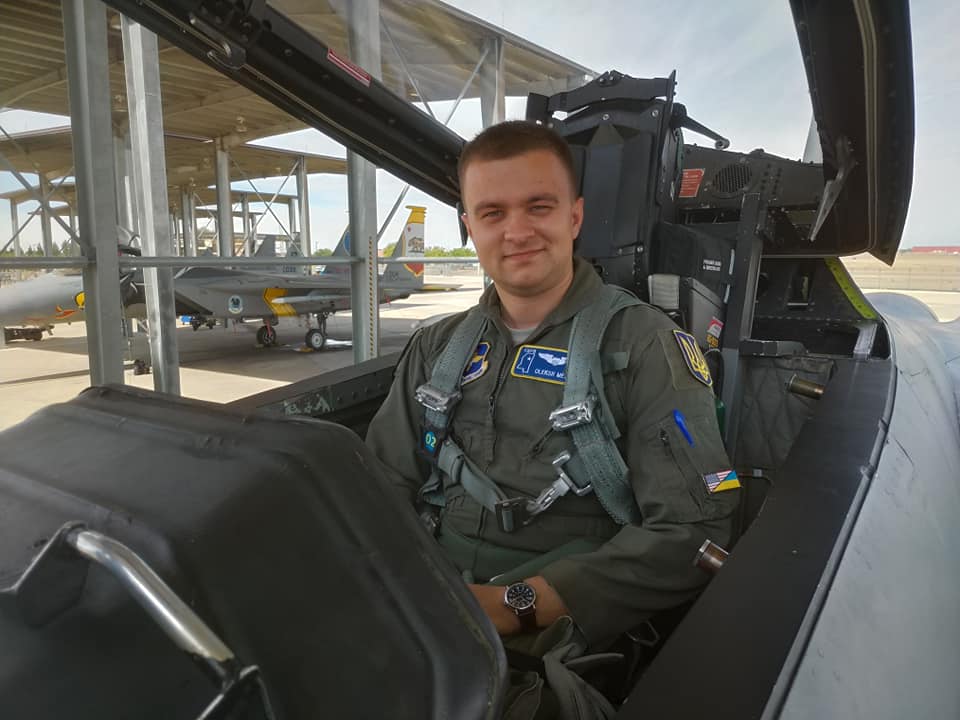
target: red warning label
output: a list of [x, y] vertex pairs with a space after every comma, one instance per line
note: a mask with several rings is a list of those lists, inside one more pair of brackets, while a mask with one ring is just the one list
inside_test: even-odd
[[679, 195], [680, 198], [692, 198], [697, 196], [706, 170], [701, 168], [699, 169], [686, 169], [682, 171], [682, 177]]
[[371, 76], [362, 68], [353, 63], [349, 60], [335, 53], [332, 49], [328, 49], [327, 59], [333, 64], [362, 84], [368, 88], [370, 84]]

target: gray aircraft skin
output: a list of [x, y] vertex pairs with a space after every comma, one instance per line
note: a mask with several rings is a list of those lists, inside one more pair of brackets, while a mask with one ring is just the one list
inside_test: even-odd
[[[227, 319], [259, 318], [264, 320], [264, 325], [258, 332], [258, 341], [267, 346], [276, 343], [276, 333], [271, 325], [281, 317], [314, 316], [318, 318], [319, 327], [308, 330], [305, 339], [307, 346], [317, 350], [322, 348], [326, 339], [325, 320], [330, 313], [351, 309], [349, 269], [344, 266], [345, 273], [336, 265], [329, 265], [318, 275], [308, 276], [293, 272], [255, 272], [214, 268], [190, 268], [175, 274], [175, 290], [178, 304], [191, 309], [195, 328], [210, 318]], [[380, 279], [380, 303], [387, 303], [408, 297], [413, 293], [454, 287], [426, 286], [423, 281], [424, 267], [422, 263], [387, 265]], [[425, 207], [408, 205], [410, 212], [391, 257], [422, 257], [424, 253]], [[335, 254], [343, 256], [347, 249], [342, 237]]]
[[82, 279], [81, 275], [64, 275], [49, 273], [33, 279], [0, 287], [0, 327], [29, 329], [35, 332], [25, 334], [37, 340], [42, 339], [42, 331], [48, 331], [54, 324], [83, 321], [84, 305]]
[[[308, 330], [306, 344], [313, 349], [322, 349], [325, 339], [325, 319], [328, 314], [351, 309], [349, 267], [330, 264], [318, 275], [305, 275], [293, 270], [283, 272], [202, 268], [186, 268], [175, 275], [175, 288], [178, 314], [190, 316], [195, 329], [216, 319], [240, 320], [252, 318], [264, 319], [264, 326], [257, 332], [261, 344], [268, 346], [276, 343], [276, 333], [271, 326], [281, 317], [316, 316], [320, 327]], [[50, 273], [36, 278], [0, 288], [0, 326], [30, 339], [39, 340], [57, 324], [84, 320], [84, 299], [81, 276]], [[381, 276], [381, 304], [408, 297], [411, 293], [452, 289], [456, 286], [425, 285], [423, 280], [424, 266], [419, 263], [387, 266]], [[410, 213], [393, 252], [394, 258], [423, 256], [425, 213], [421, 206], [409, 206]], [[145, 318], [145, 309], [133, 283], [134, 292], [127, 292], [127, 317]], [[265, 243], [258, 251], [257, 256], [273, 256], [272, 243]], [[343, 238], [333, 254], [341, 257], [348, 254]]]
[[[740, 535], [705, 590], [672, 622], [653, 621], [666, 640], [644, 635], [652, 649], [620, 698], [616, 717], [624, 720], [730, 718], [852, 718], [866, 720], [960, 717], [960, 562], [960, 320], [942, 324], [921, 301], [889, 292], [864, 297], [836, 258], [866, 250], [892, 264], [900, 242], [911, 190], [914, 123], [909, 9], [906, 0], [791, 0], [824, 159], [822, 164], [796, 163], [761, 153], [740, 154], [680, 144], [678, 128], [697, 125], [671, 107], [673, 78], [633, 79], [609, 72], [575, 91], [529, 101], [528, 116], [540, 119], [559, 107], [570, 113], [554, 125], [571, 142], [581, 167], [587, 210], [578, 248], [608, 279], [620, 272], [669, 274], [690, 259], [647, 255], [647, 245], [604, 247], [603, 224], [627, 216], [625, 230], [637, 237], [638, 176], [650, 177], [664, 203], [657, 239], [713, 241], [733, 233], [728, 300], [714, 376], [727, 403], [725, 430], [729, 453], [743, 484]], [[86, 512], [87, 524], [112, 531], [165, 567], [185, 598], [198, 598], [209, 622], [260, 671], [279, 717], [394, 717], [426, 696], [431, 710], [416, 717], [497, 718], [506, 674], [505, 657], [494, 647], [480, 654], [468, 638], [444, 638], [445, 622], [470, 629], [477, 644], [493, 630], [475, 603], [446, 614], [445, 603], [465, 591], [454, 569], [437, 566], [431, 580], [389, 553], [393, 544], [364, 544], [386, 525], [397, 544], [414, 543], [427, 566], [436, 545], [398, 507], [363, 495], [381, 481], [374, 465], [365, 472], [362, 450], [325, 451], [322, 465], [340, 476], [330, 479], [314, 471], [329, 500], [312, 505], [308, 523], [332, 530], [321, 556], [348, 555], [337, 579], [322, 577], [322, 590], [311, 587], [313, 556], [267, 591], [253, 576], [263, 568], [236, 558], [189, 526], [180, 546], [148, 529], [125, 530], [134, 511], [150, 509], [177, 519], [177, 493], [154, 491], [116, 505], [109, 498], [131, 492], [128, 482], [102, 480], [112, 467], [107, 457], [82, 456], [90, 490], [80, 495], [80, 469], [54, 473], [38, 463], [21, 490], [0, 488], [0, 514], [6, 501], [37, 514], [52, 530]], [[186, 1], [110, 0], [109, 4], [424, 190], [453, 205], [459, 197], [454, 163], [463, 141], [396, 97], [268, 6], [218, 8]], [[343, 424], [361, 433], [389, 383], [397, 359], [394, 355], [233, 402], [225, 411], [270, 432], [284, 426], [282, 416], [304, 415]], [[0, 480], [27, 464], [17, 444], [78, 408], [117, 401], [118, 391], [106, 387], [0, 434]], [[618, 122], [629, 127], [631, 105], [616, 94], [624, 89], [649, 95], [627, 95], [662, 143], [636, 174], [602, 164], [615, 155]], [[231, 445], [215, 434], [196, 444], [193, 429], [176, 460], [186, 469], [204, 468], [203, 482], [182, 490], [192, 499], [220, 481], [227, 496], [232, 478], [219, 478], [203, 447], [226, 458]], [[65, 619], [31, 635], [16, 625], [14, 658], [66, 662]], [[324, 622], [324, 640], [297, 645], [304, 625], [285, 627], [282, 641], [258, 628], [298, 606], [273, 603], [276, 597], [306, 599], [309, 629]], [[204, 423], [225, 410], [140, 392], [134, 399]], [[136, 423], [104, 421], [95, 446], [105, 447], [149, 426], [139, 415]], [[390, 687], [391, 668], [370, 669], [375, 647], [401, 654], [406, 687]], [[39, 595], [26, 569], [15, 585], [0, 589], [0, 610]], [[257, 533], [256, 558], [285, 559], [303, 547], [271, 543], [271, 532]], [[0, 660], [0, 690], [37, 674]], [[242, 617], [228, 611], [243, 601], [205, 577], [258, 594]], [[99, 500], [92, 510], [59, 511], [60, 496], [72, 493]], [[228, 536], [272, 518], [238, 510]], [[291, 687], [281, 660], [312, 666], [299, 687]], [[310, 426], [320, 438], [334, 424], [305, 420], [288, 422], [289, 434]], [[61, 548], [46, 534], [31, 568]], [[179, 572], [169, 557], [196, 548], [199, 554]], [[35, 477], [53, 486], [55, 499], [41, 506]], [[170, 481], [167, 471], [137, 478], [138, 488]], [[603, 152], [591, 157], [590, 131], [604, 131]], [[673, 194], [681, 169], [699, 180]], [[698, 321], [693, 300], [689, 316], [678, 315], [693, 333]], [[288, 709], [307, 696], [316, 704], [299, 714]], [[41, 530], [14, 533], [20, 549]], [[345, 677], [357, 680], [363, 693], [350, 695]], [[0, 627], [14, 627], [11, 613], [0, 612]], [[336, 590], [348, 585], [352, 613]], [[681, 155], [675, 175], [661, 169]], [[277, 489], [272, 477], [256, 487]], [[732, 176], [743, 184], [719, 187]]]

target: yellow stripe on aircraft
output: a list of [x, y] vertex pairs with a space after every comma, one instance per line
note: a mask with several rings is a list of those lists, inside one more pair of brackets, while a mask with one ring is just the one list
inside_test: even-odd
[[825, 262], [852, 307], [865, 319], [876, 319], [877, 315], [863, 294], [855, 284], [842, 262], [837, 257], [827, 257]]
[[279, 288], [266, 288], [263, 293], [263, 297], [266, 303], [277, 316], [296, 316], [299, 314], [292, 305], [278, 300], [287, 294], [287, 290]]

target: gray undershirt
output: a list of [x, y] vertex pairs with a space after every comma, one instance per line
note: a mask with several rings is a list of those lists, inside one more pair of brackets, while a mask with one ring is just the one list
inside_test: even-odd
[[516, 329], [509, 326], [506, 326], [510, 332], [515, 346], [520, 345], [526, 341], [537, 327], [523, 328]]

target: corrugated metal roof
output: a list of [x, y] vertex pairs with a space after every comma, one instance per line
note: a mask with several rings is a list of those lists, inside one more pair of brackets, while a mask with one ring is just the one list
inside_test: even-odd
[[[555, 92], [581, 83], [590, 70], [437, 1], [382, 0], [381, 5], [381, 43], [383, 84], [412, 101], [419, 97], [397, 58], [400, 53], [427, 101], [456, 99], [482, 54], [483, 41], [494, 36], [503, 38], [506, 91], [508, 95], [523, 95], [530, 91]], [[244, 142], [302, 128], [306, 126], [208, 66], [161, 40], [159, 50], [165, 133], [175, 136], [222, 140], [237, 152]], [[0, 3], [0, 107], [69, 115], [60, 3], [55, 0], [22, 0]], [[341, 13], [325, 0], [276, 0], [272, 6], [292, 18], [336, 51], [347, 55], [348, 29]], [[110, 66], [114, 125], [121, 132], [126, 124], [126, 92], [119, 15], [108, 10], [108, 52]], [[31, 140], [32, 161], [50, 178], [69, 171], [72, 161], [69, 145], [56, 133], [47, 141]], [[195, 143], [189, 148], [197, 153], [189, 157], [173, 157], [168, 149], [168, 168], [203, 165], [204, 158], [212, 158], [213, 147]], [[480, 83], [476, 79], [465, 96], [478, 97]], [[188, 175], [169, 178], [171, 186], [186, 181]], [[343, 172], [340, 167], [310, 172]]]

